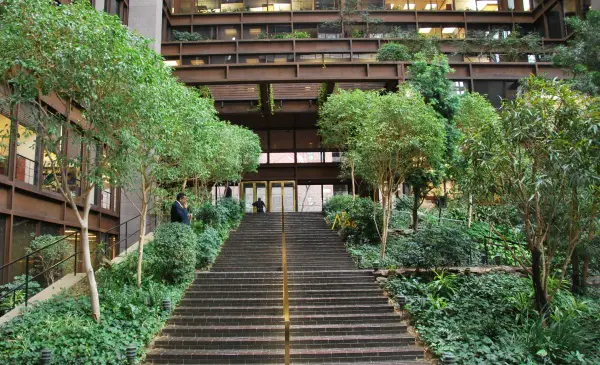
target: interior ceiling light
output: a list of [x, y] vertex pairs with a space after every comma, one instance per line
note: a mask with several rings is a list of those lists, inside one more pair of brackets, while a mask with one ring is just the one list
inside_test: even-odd
[[411, 10], [415, 9], [415, 4], [406, 4], [403, 6], [403, 10]]
[[444, 28], [442, 29], [442, 33], [446, 34], [455, 33], [457, 29], [456, 27], [452, 27], [448, 28]]
[[167, 66], [176, 67], [174, 66], [179, 66], [179, 61], [177, 60], [165, 60], [164, 62]]
[[253, 28], [249, 30], [250, 34], [257, 35], [255, 34], [259, 34], [263, 31], [259, 28]]
[[426, 34], [431, 32], [432, 28], [430, 27], [428, 28], [419, 28], [419, 32], [418, 30], [419, 33], [424, 33]]
[[424, 8], [426, 10], [430, 10], [435, 9], [437, 8], [437, 4], [426, 4]]
[[225, 35], [229, 36], [233, 36], [237, 35], [237, 30], [235, 29], [225, 29]]
[[309, 86], [305, 86], [305, 88], [304, 86], [305, 90], [309, 90], [312, 88]]

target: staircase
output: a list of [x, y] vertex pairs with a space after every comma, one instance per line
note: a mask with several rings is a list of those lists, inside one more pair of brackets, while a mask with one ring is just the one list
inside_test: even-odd
[[[282, 235], [281, 214], [246, 216], [237, 231], [232, 233], [210, 272], [198, 272], [196, 279], [147, 355], [147, 364], [285, 364], [285, 330], [283, 312]], [[414, 338], [407, 333], [407, 328], [374, 281], [371, 272], [357, 270], [336, 233], [328, 228], [320, 213], [285, 213], [285, 249], [287, 262], [290, 327], [289, 359], [291, 364], [329, 364], [416, 365], [427, 364], [423, 359], [423, 349], [416, 346]]]

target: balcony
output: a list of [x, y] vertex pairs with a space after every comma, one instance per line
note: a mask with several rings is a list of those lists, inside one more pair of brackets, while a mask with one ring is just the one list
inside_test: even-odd
[[[171, 14], [200, 14], [256, 12], [294, 12], [332, 10], [339, 10], [344, 8], [344, 3], [340, 0], [214, 0], [169, 0], [166, 5]], [[435, 12], [458, 11], [493, 12], [513, 10], [519, 12], [531, 10], [534, 5], [538, 5], [539, 0], [534, 3], [530, 0], [360, 0], [356, 6], [356, 10], [363, 10], [378, 11], [382, 10], [393, 11], [422, 11]]]

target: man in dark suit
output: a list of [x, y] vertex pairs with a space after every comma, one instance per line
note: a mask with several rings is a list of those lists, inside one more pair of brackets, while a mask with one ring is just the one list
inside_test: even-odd
[[178, 193], [176, 199], [176, 200], [173, 204], [171, 210], [171, 222], [177, 222], [185, 224], [190, 225], [191, 214], [189, 214], [187, 207], [187, 198], [184, 193]]

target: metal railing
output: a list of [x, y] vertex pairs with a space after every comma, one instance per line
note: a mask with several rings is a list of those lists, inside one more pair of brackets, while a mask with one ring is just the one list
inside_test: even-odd
[[[25, 261], [25, 282], [15, 287], [0, 293], [0, 303], [12, 296], [12, 303], [11, 310], [23, 303], [27, 306], [30, 298], [30, 284], [46, 273], [62, 265], [69, 260], [73, 259], [73, 275], [78, 274], [78, 264], [82, 261], [77, 257], [83, 253], [78, 249], [79, 243], [80, 232], [73, 232], [60, 238], [53, 242], [45, 246], [35, 250], [0, 267], [0, 278], [5, 277], [6, 269], [10, 274], [10, 269], [21, 263], [19, 262]], [[139, 220], [142, 216], [138, 215], [130, 219], [101, 233], [99, 243], [97, 241], [96, 250], [90, 254], [102, 254], [108, 256], [112, 259], [122, 252], [127, 252], [130, 245], [131, 238], [139, 234]], [[75, 239], [73, 247], [73, 253], [54, 264], [48, 268], [34, 274], [30, 274], [30, 269], [34, 263], [33, 261], [41, 252], [73, 238]], [[158, 215], [147, 218], [146, 229], [146, 234], [153, 232], [158, 224]], [[20, 302], [17, 301], [17, 293], [24, 289], [24, 301]], [[137, 221], [137, 229], [129, 228], [130, 224]], [[120, 237], [111, 243], [110, 237]], [[120, 248], [118, 253], [113, 252], [115, 248]], [[138, 242], [136, 238], [132, 243]], [[62, 277], [69, 275], [69, 273]]]

